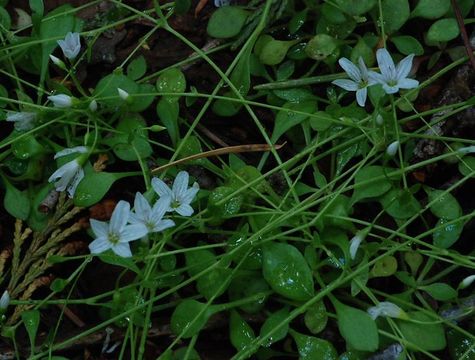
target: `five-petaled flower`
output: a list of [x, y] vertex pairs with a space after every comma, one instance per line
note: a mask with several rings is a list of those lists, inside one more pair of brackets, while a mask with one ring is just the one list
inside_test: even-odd
[[164, 196], [157, 200], [152, 207], [141, 193], [137, 191], [134, 202], [134, 212], [130, 213], [129, 220], [130, 224], [136, 224], [144, 227], [148, 233], [152, 233], [161, 231], [174, 226], [176, 224], [171, 219], [162, 219], [170, 206], [171, 198], [167, 196]]
[[12, 122], [14, 122], [14, 126], [17, 131], [26, 131], [30, 130], [34, 128], [34, 122], [36, 118], [36, 113], [26, 112], [7, 112], [6, 120]]
[[110, 249], [119, 256], [124, 257], [131, 257], [132, 255], [129, 242], [144, 237], [148, 231], [143, 225], [139, 224], [127, 225], [130, 213], [130, 205], [128, 202], [121, 200], [117, 204], [113, 212], [109, 223], [104, 222], [93, 219], [90, 220], [91, 228], [97, 238], [89, 244], [89, 248], [92, 254], [99, 254]]
[[46, 97], [53, 103], [54, 107], [63, 108], [67, 108], [71, 107], [73, 103], [73, 99], [71, 96], [64, 94], [57, 94], [59, 95], [54, 95]]
[[381, 73], [370, 71], [369, 76], [375, 81], [381, 84], [384, 90], [388, 94], [392, 94], [396, 93], [401, 89], [409, 89], [416, 88], [420, 83], [416, 80], [408, 78], [407, 77], [411, 71], [414, 54], [409, 55], [402, 59], [396, 67], [390, 54], [385, 48], [377, 49], [376, 56], [379, 68]]
[[57, 42], [58, 44], [61, 48], [63, 52], [64, 56], [70, 60], [74, 60], [77, 56], [79, 54], [81, 47], [80, 38], [80, 34], [76, 32], [72, 33], [68, 32], [64, 39], [65, 40], [58, 40]]
[[[63, 165], [59, 168], [49, 177], [48, 182], [54, 183], [55, 189], [59, 192], [67, 190], [68, 196], [72, 198], [79, 183], [84, 178], [83, 163], [86, 161], [87, 155], [79, 156]], [[88, 148], [83, 146], [76, 146], [78, 147], [64, 149], [55, 155], [54, 159], [75, 153], [86, 154], [88, 153]]]
[[185, 170], [178, 173], [171, 190], [162, 180], [155, 178], [152, 179], [152, 186], [156, 193], [161, 197], [169, 197], [171, 200], [170, 204], [167, 210], [169, 212], [174, 211], [183, 216], [191, 216], [194, 211], [190, 204], [193, 200], [199, 190], [199, 186], [196, 182], [188, 189], [189, 175]]
[[368, 70], [361, 56], [358, 61], [358, 66], [354, 65], [349, 59], [342, 57], [344, 58], [339, 59], [339, 64], [345, 71], [350, 78], [351, 79], [338, 79], [333, 81], [332, 83], [348, 91], [356, 91], [356, 97], [358, 105], [364, 107], [366, 101], [367, 95], [367, 87], [376, 84], [376, 80], [372, 78], [369, 74]]

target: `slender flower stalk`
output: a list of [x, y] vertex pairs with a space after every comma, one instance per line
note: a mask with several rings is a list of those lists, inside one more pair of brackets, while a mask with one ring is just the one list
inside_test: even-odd
[[170, 197], [171, 202], [167, 210], [169, 212], [174, 211], [183, 216], [191, 216], [194, 211], [190, 204], [192, 202], [199, 190], [199, 186], [196, 182], [188, 189], [189, 175], [185, 170], [178, 173], [171, 190], [162, 180], [155, 178], [152, 179], [152, 186], [156, 193], [161, 197]]
[[379, 68], [381, 73], [370, 71], [368, 76], [374, 81], [382, 85], [384, 91], [388, 94], [392, 94], [396, 93], [401, 89], [410, 89], [415, 88], [419, 85], [418, 81], [407, 77], [411, 71], [414, 54], [408, 55], [396, 66], [390, 54], [385, 48], [377, 49], [376, 56]]
[[332, 83], [348, 91], [356, 91], [356, 96], [357, 102], [361, 107], [365, 106], [367, 95], [367, 87], [376, 84], [376, 82], [373, 78], [369, 76], [368, 70], [361, 56], [358, 61], [358, 67], [346, 58], [339, 59], [339, 63], [342, 68], [346, 72], [350, 79], [338, 79], [333, 81]]
[[58, 44], [61, 48], [63, 52], [64, 56], [70, 60], [74, 60], [76, 58], [80, 51], [81, 47], [80, 38], [80, 34], [76, 32], [72, 33], [73, 32], [69, 32], [64, 39], [65, 40], [58, 40], [57, 42]]
[[119, 256], [124, 257], [131, 257], [132, 255], [129, 242], [142, 238], [147, 234], [147, 230], [143, 225], [139, 224], [127, 225], [130, 213], [130, 205], [127, 201], [120, 200], [116, 206], [113, 212], [109, 223], [104, 222], [93, 219], [90, 220], [91, 227], [96, 237], [89, 245], [89, 248], [92, 254], [99, 254], [110, 249]]
[[26, 112], [7, 112], [6, 120], [10, 122], [14, 122], [14, 126], [17, 131], [28, 131], [34, 128], [34, 124], [36, 117], [36, 113]]

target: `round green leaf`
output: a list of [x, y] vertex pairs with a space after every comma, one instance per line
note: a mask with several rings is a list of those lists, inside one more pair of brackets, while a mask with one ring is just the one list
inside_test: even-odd
[[327, 311], [325, 305], [323, 301], [319, 301], [308, 308], [304, 316], [304, 321], [306, 326], [312, 334], [316, 334], [322, 331], [326, 327], [328, 319]]
[[380, 201], [386, 212], [391, 216], [396, 219], [407, 219], [413, 216], [419, 212], [421, 208], [420, 204], [414, 196], [409, 192], [402, 189], [393, 189], [383, 195]]
[[381, 6], [381, 10], [384, 18], [384, 29], [386, 33], [390, 34], [395, 32], [401, 28], [406, 22], [409, 19], [410, 13], [409, 3], [408, 0], [382, 0]]
[[280, 63], [284, 60], [286, 54], [290, 47], [294, 45], [296, 41], [286, 41], [276, 40], [272, 38], [270, 41], [265, 42], [265, 43], [260, 50], [259, 59], [263, 64], [268, 65], [276, 65]]
[[440, 218], [437, 223], [436, 226], [437, 229], [433, 232], [433, 242], [434, 246], [445, 249], [450, 248], [459, 238], [463, 230], [464, 224], [460, 221], [454, 222], [445, 218]]
[[436, 19], [441, 17], [447, 13], [450, 7], [450, 0], [420, 0], [415, 8], [411, 14], [411, 17], [420, 17], [428, 19]]
[[307, 44], [305, 51], [308, 56], [313, 59], [318, 60], [323, 60], [330, 56], [338, 51], [338, 43], [336, 39], [329, 35], [325, 34], [318, 34], [312, 38]]
[[364, 311], [347, 306], [332, 298], [332, 301], [336, 310], [339, 330], [341, 334], [346, 341], [348, 345], [357, 350], [366, 351], [374, 351], [378, 349], [379, 341], [378, 331], [375, 321]]
[[231, 311], [230, 319], [229, 323], [230, 333], [230, 340], [232, 345], [239, 351], [244, 349], [255, 339], [255, 335], [253, 330], [241, 316], [235, 311]]
[[385, 256], [385, 257], [377, 261], [371, 271], [371, 275], [374, 277], [387, 277], [393, 275], [397, 270], [398, 265], [397, 262], [396, 258], [392, 256]]
[[127, 66], [127, 76], [133, 80], [135, 80], [139, 79], [144, 75], [145, 75], [147, 68], [146, 59], [142, 56], [140, 56], [136, 58]]
[[459, 34], [459, 27], [456, 20], [453, 18], [448, 18], [446, 19], [442, 19], [438, 20], [431, 25], [428, 31], [427, 36], [427, 40], [432, 43], [437, 42], [446, 42], [456, 38]]
[[207, 30], [208, 34], [212, 37], [219, 38], [230, 38], [238, 35], [245, 23], [249, 14], [248, 12], [239, 7], [233, 6], [223, 6], [216, 10], [211, 17], [209, 21], [207, 26]]
[[114, 182], [121, 178], [130, 175], [126, 173], [119, 173], [97, 172], [91, 171], [90, 173], [86, 174], [82, 181], [78, 184], [74, 196], [74, 205], [82, 207], [88, 207], [94, 205], [102, 199]]
[[417, 39], [411, 36], [407, 36], [403, 35], [405, 36], [400, 36], [392, 37], [391, 40], [395, 45], [400, 52], [405, 55], [414, 54], [418, 56], [423, 55], [424, 51], [423, 47]]
[[418, 323], [401, 320], [396, 320], [404, 339], [408, 341], [407, 346], [410, 350], [412, 348], [411, 343], [426, 351], [432, 351], [443, 350], [446, 346], [445, 332], [441, 323], [435, 322], [433, 318], [421, 312], [409, 312], [408, 315], [410, 318], [418, 321]]
[[213, 312], [208, 305], [199, 302], [195, 300], [186, 299], [176, 307], [171, 317], [170, 327], [174, 334], [179, 335], [181, 334], [184, 339], [189, 338], [199, 333], [206, 323]]
[[[383, 167], [379, 166], [366, 166], [358, 171], [355, 177], [355, 187], [354, 192], [352, 198], [352, 202], [354, 203], [362, 199], [380, 196], [391, 188], [391, 184], [388, 178], [386, 178], [385, 171]], [[373, 180], [377, 178], [381, 179]]]
[[428, 200], [431, 204], [430, 209], [433, 214], [439, 218], [443, 218], [451, 220], [456, 219], [462, 215], [462, 210], [458, 202], [454, 196], [442, 190], [430, 190], [428, 193]]
[[367, 12], [373, 8], [376, 3], [376, 0], [334, 0], [338, 8], [343, 11], [350, 15], [354, 16], [361, 15]]
[[6, 192], [3, 203], [5, 209], [9, 214], [18, 219], [25, 220], [28, 218], [30, 211], [30, 200], [26, 191], [21, 191], [19, 190], [4, 179], [4, 183], [6, 188]]
[[288, 322], [281, 326], [278, 330], [274, 332], [269, 337], [267, 334], [274, 330], [278, 326], [282, 324], [285, 321], [289, 314], [288, 308], [283, 308], [269, 316], [261, 327], [259, 337], [264, 340], [263, 346], [268, 347], [274, 343], [285, 338], [287, 335], [289, 328]]
[[325, 360], [338, 360], [338, 354], [333, 345], [328, 341], [315, 337], [305, 335], [292, 331], [291, 333], [297, 345], [300, 360], [314, 360], [318, 359]]
[[436, 300], [442, 301], [446, 301], [451, 300], [457, 297], [457, 291], [450, 286], [444, 283], [435, 283], [428, 285], [419, 287], [419, 289], [426, 291], [430, 295]]
[[158, 92], [163, 93], [183, 93], [186, 89], [186, 80], [185, 76], [181, 70], [177, 68], [172, 68], [165, 71], [161, 74], [157, 80], [156, 85]]
[[304, 257], [297, 248], [288, 244], [274, 242], [270, 244], [266, 244], [263, 248], [263, 274], [264, 278], [274, 291], [281, 295], [290, 299], [304, 301], [313, 296], [314, 292], [314, 285], [312, 273]]

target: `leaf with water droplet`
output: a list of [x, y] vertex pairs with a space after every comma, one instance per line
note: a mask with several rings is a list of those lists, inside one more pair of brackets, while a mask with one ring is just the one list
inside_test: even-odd
[[179, 304], [175, 309], [171, 317], [170, 326], [173, 333], [182, 336], [182, 338], [190, 338], [199, 333], [206, 324], [210, 316], [215, 312], [212, 307], [191, 299], [186, 299]]
[[439, 218], [444, 218], [450, 220], [459, 218], [462, 214], [462, 210], [456, 198], [451, 194], [443, 190], [435, 190], [428, 188], [424, 188], [428, 194], [428, 200], [430, 204], [430, 209], [433, 214]]
[[321, 339], [316, 337], [304, 335], [297, 332], [291, 329], [291, 334], [295, 341], [297, 345], [300, 360], [338, 360], [338, 354], [335, 348], [329, 341]]
[[306, 326], [312, 334], [316, 334], [324, 330], [327, 324], [328, 320], [327, 310], [323, 301], [318, 301], [318, 302], [310, 306], [305, 313], [304, 317], [304, 321]]
[[459, 239], [461, 234], [463, 230], [464, 224], [462, 221], [455, 221], [444, 218], [440, 218], [435, 226], [436, 228], [432, 235], [433, 237], [433, 242], [434, 246], [445, 249], [449, 248]]
[[230, 340], [232, 345], [239, 351], [246, 349], [249, 344], [255, 339], [255, 335], [253, 330], [245, 320], [234, 310], [232, 309], [229, 322]]
[[27, 311], [23, 311], [21, 314], [21, 317], [24, 325], [27, 331], [31, 347], [33, 353], [35, 346], [35, 344], [36, 336], [40, 321], [40, 312], [37, 310], [31, 310]]
[[[289, 315], [289, 311], [286, 306], [270, 315], [263, 324], [260, 330], [259, 338], [264, 339], [263, 346], [268, 347], [274, 343], [283, 339], [286, 337], [289, 329], [289, 324], [285, 321]], [[281, 327], [270, 335], [267, 335], [274, 330], [277, 326]], [[285, 323], [284, 325], [280, 326], [284, 321]]]
[[304, 257], [298, 249], [292, 245], [283, 243], [274, 242], [263, 245], [263, 274], [264, 278], [274, 291], [283, 296], [293, 300], [305, 301], [312, 297], [314, 293], [314, 283], [312, 273]]

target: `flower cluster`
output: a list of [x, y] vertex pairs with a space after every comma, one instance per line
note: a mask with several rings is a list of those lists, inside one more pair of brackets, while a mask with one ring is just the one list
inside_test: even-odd
[[95, 240], [90, 243], [89, 248], [92, 254], [98, 254], [110, 249], [119, 256], [124, 257], [132, 257], [129, 242], [142, 238], [149, 234], [162, 231], [175, 225], [174, 221], [170, 219], [164, 219], [165, 213], [174, 211], [183, 216], [191, 216], [194, 211], [190, 205], [199, 190], [198, 184], [196, 182], [188, 189], [189, 175], [185, 170], [178, 173], [171, 189], [162, 181], [157, 178], [152, 178], [152, 185], [159, 198], [152, 206], [139, 191], [137, 191], [134, 202], [134, 211], [130, 211], [130, 205], [127, 201], [120, 200], [113, 212], [109, 223], [104, 222], [93, 219], [90, 220], [91, 227], [96, 237]]
[[408, 55], [396, 66], [390, 54], [385, 48], [377, 49], [376, 56], [380, 73], [368, 70], [362, 58], [360, 57], [357, 66], [349, 60], [345, 58], [340, 58], [339, 63], [350, 79], [342, 79], [334, 80], [332, 83], [348, 91], [355, 91], [358, 105], [364, 107], [367, 97], [367, 88], [376, 84], [382, 85], [383, 90], [388, 94], [392, 94], [396, 93], [401, 89], [410, 89], [415, 88], [419, 85], [418, 81], [407, 77], [411, 71], [414, 54]]

